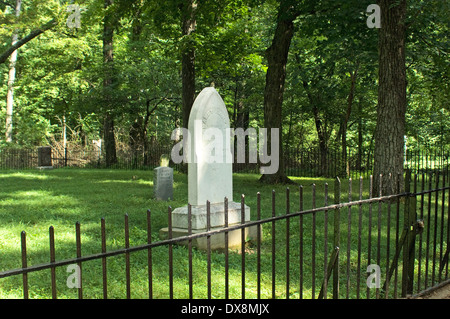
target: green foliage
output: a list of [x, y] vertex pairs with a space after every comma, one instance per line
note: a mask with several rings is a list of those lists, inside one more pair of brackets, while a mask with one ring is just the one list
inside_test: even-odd
[[[366, 7], [374, 1], [346, 1], [342, 3], [326, 0], [311, 3], [307, 1], [282, 1], [236, 0], [216, 1], [196, 0], [196, 30], [189, 36], [181, 36], [182, 1], [162, 1], [118, 0], [106, 10], [102, 1], [86, 0], [75, 1], [81, 8], [81, 28], [67, 28], [66, 21], [70, 13], [66, 11], [69, 1], [23, 0], [21, 16], [17, 20], [12, 12], [16, 1], [8, 0], [0, 4], [0, 51], [4, 51], [11, 43], [12, 32], [18, 29], [19, 39], [55, 17], [59, 24], [19, 49], [14, 96], [14, 138], [17, 145], [38, 145], [50, 138], [60, 139], [62, 117], [73, 131], [71, 138], [81, 140], [82, 136], [97, 140], [102, 134], [103, 111], [102, 100], [105, 92], [103, 86], [104, 68], [102, 58], [103, 19], [107, 13], [114, 17], [114, 68], [117, 81], [107, 92], [111, 96], [118, 141], [128, 143], [133, 130], [145, 131], [147, 140], [168, 142], [173, 129], [181, 123], [181, 53], [184, 45], [195, 47], [196, 91], [213, 83], [225, 100], [233, 126], [241, 114], [248, 114], [250, 126], [263, 126], [263, 95], [267, 67], [265, 53], [272, 40], [279, 5], [292, 5], [291, 12], [297, 16], [288, 62], [283, 111], [283, 144], [294, 146], [316, 146], [318, 141], [313, 111], [315, 107], [327, 134], [328, 147], [339, 147], [339, 129], [347, 108], [351, 72], [358, 70], [352, 111], [349, 119], [347, 137], [349, 147], [359, 146], [358, 134], [362, 132], [364, 147], [371, 147], [377, 100], [377, 31], [366, 27]], [[433, 149], [448, 144], [449, 58], [447, 3], [415, 0], [408, 3], [408, 28], [407, 47], [408, 105], [407, 130], [409, 147]], [[5, 124], [5, 116], [8, 63], [0, 65], [0, 121]], [[0, 127], [1, 140], [5, 129], [3, 123]]]

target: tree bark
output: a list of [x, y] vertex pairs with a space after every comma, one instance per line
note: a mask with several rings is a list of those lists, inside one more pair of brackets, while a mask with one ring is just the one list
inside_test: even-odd
[[319, 176], [327, 175], [328, 169], [328, 143], [329, 135], [326, 130], [326, 124], [323, 123], [320, 115], [318, 105], [320, 101], [320, 97], [312, 94], [309, 89], [308, 81], [303, 80], [303, 86], [306, 91], [309, 101], [311, 105], [319, 144]]
[[349, 169], [349, 165], [347, 155], [347, 133], [348, 123], [351, 114], [354, 97], [355, 88], [358, 69], [358, 65], [357, 64], [355, 71], [351, 71], [350, 74], [351, 81], [349, 93], [347, 100], [347, 109], [341, 124], [342, 126], [342, 161], [343, 165], [342, 169], [348, 177], [350, 172]]
[[19, 48], [35, 38], [41, 34], [57, 25], [57, 21], [56, 19], [52, 19], [52, 20], [43, 25], [39, 28], [32, 31], [26, 36], [10, 46], [10, 47], [0, 54], [0, 64], [5, 63], [10, 55]]
[[[7, 88], [6, 118], [5, 137], [6, 142], [9, 143], [13, 142], [13, 113], [14, 99], [13, 97], [16, 68], [15, 67], [17, 59], [18, 50], [14, 50], [10, 56], [10, 61], [8, 77]], [[15, 15], [17, 19], [20, 15], [22, 0], [16, 0]], [[18, 30], [15, 30], [12, 36], [12, 46], [15, 46], [18, 40]]]
[[191, 109], [195, 98], [195, 47], [191, 37], [196, 28], [196, 20], [195, 15], [197, 7], [195, 0], [184, 0], [180, 7], [182, 19], [181, 23], [182, 33], [184, 39], [181, 52], [182, 72], [182, 105], [183, 127], [187, 128]]
[[[249, 126], [249, 122], [250, 118], [249, 109], [245, 107], [243, 101], [245, 97], [243, 93], [239, 95], [238, 92], [238, 84], [236, 79], [235, 97], [234, 108], [235, 117], [234, 115], [234, 128], [242, 128], [245, 132]], [[253, 163], [249, 163], [250, 165], [248, 166], [243, 163], [238, 163], [238, 151], [237, 147], [234, 147], [234, 162], [233, 167], [236, 172], [243, 168], [248, 167], [252, 167]], [[244, 140], [245, 154], [246, 161], [249, 161], [249, 136], [247, 135]], [[234, 142], [236, 146], [238, 140], [236, 135], [234, 138]]]
[[[112, 86], [114, 82], [113, 57], [113, 42], [114, 24], [112, 14], [107, 12], [104, 18], [103, 41], [104, 77], [103, 83], [104, 97], [104, 119], [103, 128], [105, 147], [106, 166], [109, 167], [117, 162], [114, 129], [114, 119], [112, 110], [113, 108]], [[113, 0], [105, 0], [104, 5], [106, 9], [113, 4]]]
[[318, 136], [319, 143], [320, 163], [320, 167], [319, 176], [326, 176], [328, 171], [328, 138], [326, 130], [326, 126], [322, 122], [317, 105], [313, 103], [313, 113], [316, 129]]
[[358, 146], [357, 165], [357, 169], [360, 173], [362, 169], [362, 160], [363, 142], [363, 136], [362, 125], [363, 127], [362, 118], [362, 103], [361, 98], [358, 103]]
[[[381, 27], [379, 31], [379, 73], [377, 119], [375, 132], [374, 169], [374, 195], [383, 194], [391, 194], [395, 192], [397, 183], [400, 183], [400, 190], [403, 190], [403, 165], [406, 103], [406, 79], [405, 56], [405, 30], [406, 0], [379, 0], [381, 15]], [[380, 174], [382, 174], [382, 186], [380, 191]]]
[[[294, 24], [293, 22], [299, 13], [294, 11], [289, 1], [283, 0], [280, 4], [277, 19], [277, 24], [273, 40], [271, 45], [266, 52], [268, 65], [264, 95], [264, 122], [268, 132], [267, 145], [267, 150], [272, 156], [270, 147], [271, 143], [271, 139], [270, 128], [278, 128], [280, 139], [282, 139], [282, 109], [283, 97], [286, 74], [286, 67], [289, 49], [294, 32]], [[278, 171], [274, 174], [265, 174], [261, 176], [260, 181], [272, 184], [281, 183], [293, 183], [286, 175], [284, 164], [283, 149], [283, 143], [279, 141], [279, 166]]]

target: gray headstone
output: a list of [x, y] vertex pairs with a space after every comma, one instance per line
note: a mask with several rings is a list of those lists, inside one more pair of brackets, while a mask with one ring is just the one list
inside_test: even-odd
[[38, 167], [52, 167], [52, 151], [51, 147], [47, 146], [49, 147], [39, 147], [38, 150]]
[[154, 169], [154, 195], [157, 200], [164, 200], [173, 199], [173, 169], [169, 167], [158, 167]]

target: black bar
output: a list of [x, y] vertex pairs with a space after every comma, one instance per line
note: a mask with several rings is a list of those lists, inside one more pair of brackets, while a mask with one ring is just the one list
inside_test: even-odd
[[[22, 263], [22, 268], [26, 269], [27, 267], [27, 258], [26, 239], [26, 232], [22, 230], [21, 235], [21, 243]], [[23, 273], [23, 295], [24, 299], [28, 299], [29, 298], [28, 285], [28, 278], [27, 273]]]
[[103, 286], [103, 299], [107, 299], [107, 270], [106, 255], [104, 255], [106, 252], [106, 235], [105, 224], [105, 220], [103, 217], [101, 220], [101, 237], [102, 245], [101, 243], [102, 255], [101, 253], [102, 259], [102, 266]]
[[[286, 219], [286, 299], [289, 299], [290, 289], [290, 219], [288, 216]], [[287, 187], [286, 190], [286, 215], [290, 215], [290, 194], [289, 187]]]
[[[152, 250], [150, 246], [147, 251], [148, 259], [147, 257], [148, 271], [149, 299], [153, 299], [153, 270], [152, 263]], [[147, 211], [147, 243], [150, 244], [152, 243], [151, 234], [151, 211], [149, 208]]]
[[[400, 200], [398, 197], [396, 200], [396, 242], [395, 240], [396, 246], [394, 247], [399, 247], [400, 225]], [[394, 280], [394, 298], [398, 298], [398, 267], [395, 267], [394, 272], [395, 275]], [[398, 194], [400, 191], [400, 178], [401, 176], [399, 172], [397, 180], [397, 188], [396, 190]]]
[[[50, 225], [49, 230], [49, 237], [50, 243], [49, 241], [50, 247], [50, 262], [52, 265], [55, 261], [55, 250], [54, 231], [54, 227]], [[52, 295], [52, 299], [56, 299], [57, 298], [56, 285], [56, 279], [55, 266], [51, 266], [51, 281]]]
[[[241, 231], [241, 298], [245, 300], [245, 232], [246, 228], [242, 228]], [[245, 223], [245, 197], [242, 193], [241, 198], [241, 224], [244, 225]]]
[[[189, 239], [188, 244], [188, 250], [189, 258], [188, 256], [189, 268], [188, 272], [189, 288], [189, 298], [193, 300], [193, 279], [192, 254], [192, 239]], [[188, 235], [192, 235], [192, 207], [190, 203], [188, 203]]]
[[[316, 215], [317, 214], [313, 213], [312, 218], [312, 259], [311, 263], [312, 271], [312, 299], [315, 299], [315, 269], [316, 268], [315, 263], [316, 238]], [[316, 194], [315, 189], [316, 191], [316, 185], [312, 183], [312, 208], [315, 209], [316, 207]]]
[[[81, 233], [80, 224], [77, 220], [76, 225], [76, 252], [77, 258], [80, 258], [82, 256], [81, 251]], [[78, 297], [79, 299], [83, 299], [82, 285], [82, 264], [83, 263], [79, 262], [77, 264], [79, 268], [79, 272], [80, 270], [78, 281], [79, 279]]]
[[[445, 191], [442, 192], [441, 212], [441, 222], [440, 220], [441, 225], [440, 234], [441, 234], [440, 239], [440, 249], [439, 260], [440, 262], [439, 269], [441, 269], [443, 265], [441, 264], [443, 260], [443, 256], [444, 250], [443, 246], [444, 242], [444, 225], [445, 205]], [[441, 282], [442, 278], [442, 273], [440, 270], [439, 273], [438, 282]], [[445, 186], [445, 181], [446, 183], [445, 177], [445, 173], [443, 173], [443, 180], [442, 185]]]
[[[131, 292], [130, 271], [130, 253], [126, 251], [125, 255], [126, 267], [126, 298], [129, 299], [131, 298]], [[128, 214], [125, 214], [125, 222], [124, 220], [125, 228], [125, 248], [128, 249], [129, 247], [129, 231]]]
[[[276, 295], [275, 288], [276, 284], [275, 279], [276, 272], [275, 274], [276, 255], [275, 248], [276, 250], [275, 241], [275, 221], [276, 220], [272, 221], [272, 299], [276, 299]], [[275, 190], [272, 190], [272, 217], [275, 217]]]
[[[418, 254], [419, 252], [418, 261], [418, 272], [417, 287], [417, 291], [420, 291], [421, 285], [421, 272], [422, 264], [422, 248], [423, 244], [422, 231], [419, 235], [419, 247]], [[419, 219], [423, 221], [424, 215], [424, 194], [421, 195], [420, 204], [420, 215]], [[423, 172], [422, 174], [421, 189], [423, 192], [425, 181], [425, 176]], [[397, 244], [397, 239], [396, 242]]]
[[[387, 234], [386, 239], [386, 278], [385, 299], [388, 299], [389, 288], [390, 280], [389, 281], [390, 275], [389, 270], [389, 266], [390, 240], [390, 229], [391, 209], [391, 202], [388, 202], [387, 211], [387, 226], [386, 230]], [[392, 181], [392, 177], [390, 173], [389, 175], [389, 185], [391, 185]], [[390, 186], [388, 191], [388, 193], [391, 188]], [[397, 266], [396, 269], [398, 268]]]
[[[257, 227], [257, 299], [261, 299], [261, 224], [258, 224]], [[257, 221], [261, 220], [261, 199], [260, 192], [258, 192], [257, 195]]]
[[[334, 235], [334, 247], [339, 249], [340, 245], [340, 209], [334, 209], [334, 223], [333, 227]], [[339, 255], [337, 255], [335, 264], [333, 268], [333, 299], [339, 299]], [[339, 205], [341, 194], [341, 184], [340, 180], [337, 176], [335, 180], [334, 199], [334, 203]]]
[[[438, 210], [439, 194], [437, 190], [435, 193], [435, 209], [434, 228], [433, 249], [432, 279], [431, 283], [433, 287], [436, 279], [435, 277], [436, 261], [437, 240], [438, 220]], [[436, 189], [440, 188], [439, 187], [439, 180], [440, 174], [439, 176], [439, 171], [437, 171], [436, 178]]]
[[[229, 246], [228, 239], [229, 241], [228, 235], [228, 231], [226, 231], [224, 235], [225, 237], [225, 299], [229, 299], [229, 257], [228, 244]], [[228, 198], [225, 197], [224, 201], [225, 211], [225, 229], [229, 228], [228, 227]]]
[[[173, 250], [172, 243], [171, 241], [168, 245], [169, 263], [169, 299], [173, 299]], [[170, 205], [168, 208], [168, 236], [169, 240], [172, 239], [172, 210]]]
[[[380, 201], [378, 204], [378, 209], [377, 228], [378, 234], [377, 241], [377, 265], [380, 265], [381, 255], [381, 208], [382, 203]], [[379, 177], [379, 197], [382, 197], [382, 174], [380, 174]], [[376, 298], [379, 299], [380, 295], [380, 289], [376, 287]]]
[[[450, 250], [450, 208], [450, 187], [448, 191], [447, 202], [448, 211], [447, 216], [447, 252], [449, 252]], [[448, 277], [449, 259], [449, 255], [447, 254], [446, 272], [445, 279], [449, 278]], [[449, 167], [447, 166], [448, 173], [449, 179], [450, 180], [449, 170], [448, 169]]]
[[[323, 284], [324, 292], [324, 299], [327, 299], [328, 274], [328, 259], [328, 212], [326, 209], [324, 212], [324, 280]], [[324, 188], [325, 186], [325, 193], [324, 206], [328, 206], [328, 183], [325, 183]]]
[[[367, 255], [368, 260], [367, 265], [369, 266], [371, 263], [371, 246], [372, 226], [372, 205], [370, 202], [369, 206], [368, 221], [368, 257]], [[370, 175], [369, 180], [369, 199], [373, 198], [372, 197], [373, 189], [373, 177], [374, 176]], [[371, 288], [367, 287], [367, 299], [370, 299], [370, 289]]]
[[[210, 239], [211, 241], [211, 236], [207, 236], [206, 238], [207, 244], [207, 291], [208, 299], [211, 299], [211, 244]], [[207, 211], [207, 215], [206, 213], [207, 219], [207, 231], [210, 231], [211, 224], [210, 223], [210, 202], [209, 199], [206, 203]]]
[[[361, 267], [361, 248], [362, 226], [362, 206], [363, 205], [359, 204], [358, 221], [358, 240], [357, 245], [358, 249], [357, 264], [357, 299], [360, 299], [360, 289]], [[359, 194], [359, 198], [360, 202], [362, 200], [363, 188], [363, 179], [361, 175], [360, 177]]]
[[[427, 224], [427, 232], [426, 245], [426, 249], [425, 278], [425, 284], [424, 288], [427, 289], [428, 285], [428, 278], [429, 258], [430, 241], [431, 213], [431, 202], [432, 194], [430, 191], [428, 194], [428, 203]], [[429, 177], [428, 183], [429, 185], [429, 190], [430, 190], [432, 186], [432, 179], [430, 175]]]
[[[299, 299], [303, 299], [303, 247], [303, 215], [302, 213], [299, 217], [299, 235], [300, 239], [299, 248]], [[303, 210], [303, 187], [301, 184], [299, 187], [299, 211], [302, 212]]]
[[[351, 263], [350, 259], [351, 239], [351, 211], [352, 207], [350, 206], [348, 207], [347, 226], [347, 270], [347, 278], [346, 295], [346, 299], [349, 299], [350, 281], [350, 265]], [[351, 202], [352, 200], [352, 180], [353, 179], [349, 178], [348, 183], [349, 183], [348, 196], [348, 201]]]

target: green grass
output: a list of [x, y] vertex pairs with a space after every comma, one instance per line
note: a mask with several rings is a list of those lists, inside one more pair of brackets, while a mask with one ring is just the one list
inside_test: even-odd
[[[152, 210], [152, 240], [157, 242], [159, 229], [167, 226], [167, 209], [169, 204], [173, 208], [184, 206], [187, 201], [187, 175], [174, 173], [174, 201], [157, 201], [152, 198], [153, 171], [91, 170], [58, 169], [49, 171], [0, 171], [0, 271], [21, 267], [20, 233], [25, 230], [27, 237], [28, 265], [49, 262], [49, 247], [48, 230], [51, 225], [55, 228], [56, 260], [76, 257], [75, 238], [75, 222], [80, 221], [82, 234], [82, 254], [86, 255], [101, 252], [100, 220], [105, 217], [106, 225], [107, 251], [125, 247], [124, 232], [124, 213], [129, 216], [131, 246], [143, 244], [147, 242], [146, 221], [146, 209]], [[368, 243], [369, 205], [364, 205], [361, 210], [362, 225], [361, 232], [361, 255], [358, 255], [358, 206], [350, 209], [350, 244], [348, 245], [348, 209], [341, 209], [340, 264], [340, 296], [355, 298], [358, 268], [360, 272], [359, 282], [362, 298], [366, 297], [366, 269], [368, 262]], [[316, 276], [314, 289], [315, 297], [319, 293], [324, 271], [324, 251], [327, 246], [328, 261], [333, 249], [333, 211], [329, 211], [327, 224], [323, 212], [316, 214], [315, 268], [312, 267], [312, 215], [304, 216], [303, 298], [312, 298], [312, 274]], [[275, 234], [276, 250], [276, 268], [275, 285], [277, 298], [300, 298], [299, 249], [299, 216], [290, 220], [289, 236], [290, 246], [290, 288], [286, 293], [286, 220], [277, 221]], [[265, 185], [258, 182], [259, 175], [247, 174], [234, 174], [234, 199], [238, 202], [241, 194], [245, 194], [246, 204], [250, 206], [253, 220], [256, 215], [256, 193], [261, 192], [262, 218], [270, 217], [272, 190], [276, 192], [276, 215], [286, 214], [286, 185]], [[303, 208], [308, 209], [312, 207], [312, 183], [316, 184], [316, 208], [325, 204], [324, 185], [328, 183], [329, 204], [333, 203], [333, 179], [293, 178], [298, 185], [290, 185], [290, 211], [297, 211], [299, 207], [299, 185], [304, 185]], [[153, 298], [165, 298], [169, 297], [168, 280], [168, 247], [153, 248]], [[147, 251], [131, 253], [131, 298], [148, 298]], [[261, 293], [263, 298], [272, 298], [272, 239], [271, 222], [263, 225], [262, 259], [261, 264]], [[174, 260], [174, 298], [188, 298], [188, 249], [184, 247], [175, 245], [173, 250]], [[123, 255], [108, 258], [108, 298], [125, 298], [125, 259]], [[101, 259], [83, 263], [83, 288], [84, 298], [102, 298], [102, 276]], [[207, 253], [193, 249], [194, 298], [207, 298]], [[29, 273], [29, 298], [51, 298], [50, 270]], [[221, 298], [225, 297], [224, 282], [224, 253], [212, 252], [212, 298]], [[232, 250], [229, 257], [230, 298], [241, 298], [241, 254]], [[256, 250], [254, 246], [250, 246], [246, 255], [246, 298], [256, 298]], [[0, 298], [22, 298], [22, 276], [0, 279]], [[386, 266], [387, 234], [387, 205], [381, 205], [380, 260], [383, 282]], [[76, 289], [69, 289], [66, 284], [68, 274], [65, 267], [58, 267], [56, 271], [58, 298], [77, 298]], [[377, 221], [378, 205], [374, 204], [372, 208], [371, 263], [376, 263], [378, 232]], [[391, 205], [391, 229], [389, 233], [390, 261], [395, 251], [395, 240], [396, 204]], [[359, 199], [359, 181], [352, 181], [352, 200]], [[348, 199], [348, 181], [342, 182], [342, 202]], [[362, 196], [368, 198], [368, 181], [364, 181]], [[425, 207], [429, 201], [434, 205], [434, 197], [425, 197]], [[326, 247], [324, 240], [325, 224], [328, 232], [328, 240]], [[398, 222], [402, 225], [402, 207]]]

